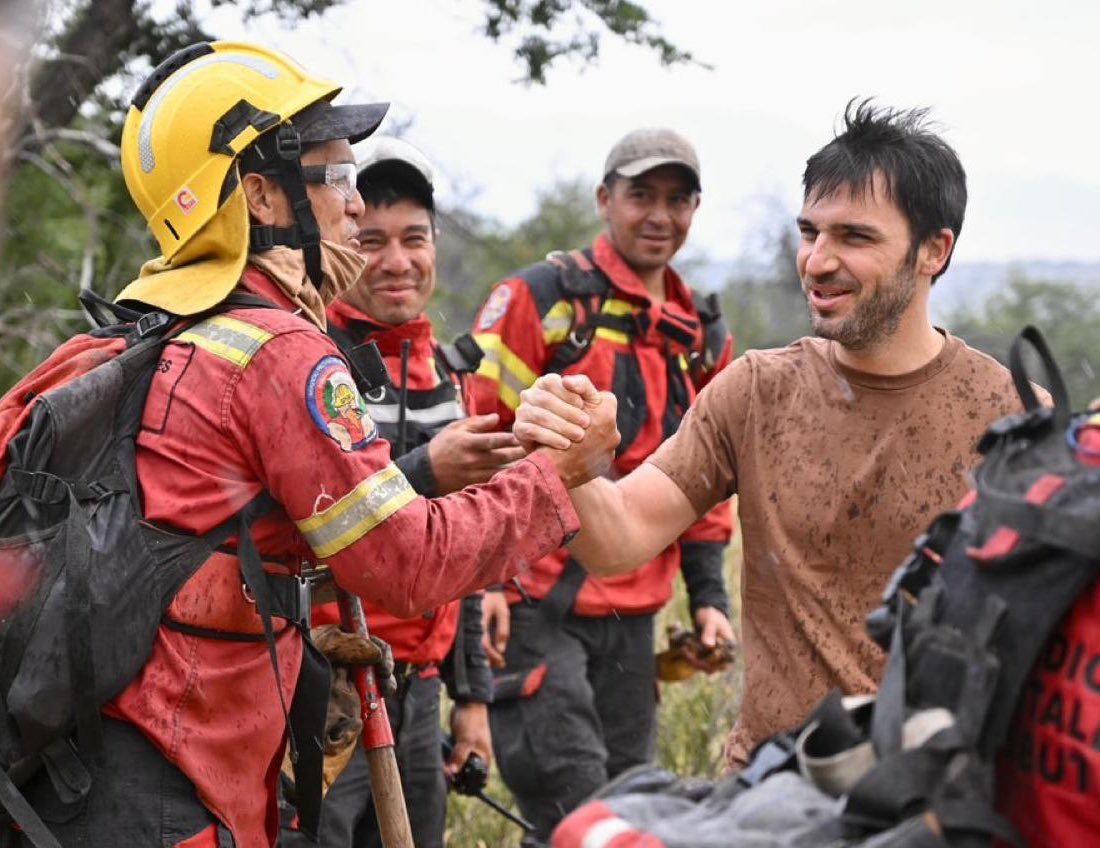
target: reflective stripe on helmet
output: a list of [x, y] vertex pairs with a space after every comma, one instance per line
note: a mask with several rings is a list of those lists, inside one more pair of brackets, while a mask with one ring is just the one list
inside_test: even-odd
[[143, 111], [138, 137], [139, 158], [142, 169], [145, 173], [151, 173], [156, 165], [152, 144], [152, 131], [158, 109], [161, 103], [174, 87], [193, 73], [211, 64], [226, 63], [237, 64], [263, 75], [266, 79], [273, 80], [278, 79], [279, 71], [275, 65], [259, 57], [233, 53], [216, 53], [206, 55], [184, 66], [158, 87]]

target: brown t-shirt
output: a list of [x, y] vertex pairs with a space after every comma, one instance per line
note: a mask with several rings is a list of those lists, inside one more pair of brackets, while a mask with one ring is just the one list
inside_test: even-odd
[[700, 395], [676, 434], [648, 459], [682, 488], [700, 515], [722, 499], [738, 493], [743, 550], [742, 607], [746, 676], [742, 709], [726, 753], [732, 765], [740, 765], [753, 744], [798, 722], [834, 686], [849, 694], [875, 691], [884, 655], [865, 634], [864, 616], [877, 604], [886, 581], [937, 512], [953, 507], [968, 490], [967, 471], [977, 462], [976, 442], [991, 421], [1022, 408], [1006, 368], [949, 334], [940, 355], [910, 374], [884, 377], [854, 371], [836, 362], [834, 342], [806, 337], [782, 349], [748, 352], [719, 374]]

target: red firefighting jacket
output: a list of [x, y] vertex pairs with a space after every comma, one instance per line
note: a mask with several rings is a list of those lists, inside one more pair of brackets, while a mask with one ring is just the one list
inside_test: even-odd
[[[404, 456], [419, 473], [411, 474], [405, 464], [400, 464], [417, 491], [428, 496], [434, 495], [434, 479], [430, 478], [430, 462], [427, 455], [427, 441], [446, 425], [474, 413], [463, 401], [461, 381], [441, 365], [430, 321], [424, 314], [399, 326], [383, 326], [345, 301], [337, 300], [328, 309], [329, 326], [342, 329], [359, 344], [374, 341], [383, 357], [394, 386], [401, 383], [401, 345], [404, 340], [410, 343], [408, 359], [408, 392], [406, 416], [407, 444], [413, 449]], [[400, 619], [378, 605], [363, 601], [370, 631], [390, 644], [396, 660], [415, 666], [437, 664], [445, 658], [454, 643], [462, 602], [455, 600], [417, 617]], [[396, 391], [391, 388], [377, 402], [365, 397], [367, 407], [383, 438], [388, 440], [393, 448], [398, 416]], [[339, 623], [339, 612], [334, 603], [315, 608], [315, 623]]]
[[[615, 477], [627, 475], [676, 430], [684, 413], [706, 381], [732, 360], [733, 342], [728, 333], [719, 353], [698, 373], [689, 366], [691, 355], [701, 347], [702, 323], [689, 289], [675, 272], [666, 268], [666, 303], [653, 304], [643, 283], [618, 254], [605, 233], [593, 245], [592, 261], [608, 278], [612, 286], [602, 304], [601, 314], [627, 318], [637, 325], [633, 333], [600, 327], [582, 358], [564, 368], [562, 373], [585, 373], [599, 390], [610, 390], [618, 397], [618, 423], [622, 438], [610, 473]], [[473, 382], [476, 402], [481, 411], [498, 411], [504, 426], [512, 425], [520, 391], [536, 382], [573, 328], [575, 304], [562, 290], [560, 275], [544, 262], [496, 285], [475, 320], [475, 338], [486, 354]], [[659, 610], [671, 597], [673, 573], [682, 565], [682, 543], [705, 543], [691, 546], [693, 551], [708, 550], [710, 558], [729, 542], [732, 517], [727, 503], [714, 508], [647, 565], [629, 574], [607, 578], [587, 578], [573, 607], [578, 616], [604, 616], [614, 612], [640, 614]], [[528, 595], [541, 599], [558, 578], [568, 555], [564, 548], [539, 561], [521, 580]], [[506, 587], [511, 603], [520, 599], [512, 585]]]
[[1028, 684], [1021, 696], [1014, 723], [998, 762], [997, 782], [999, 810], [1011, 819], [1030, 848], [1054, 848], [1094, 844], [1100, 828], [1100, 582], [1094, 582], [1074, 603], [1035, 664]]
[[[137, 442], [137, 471], [148, 519], [186, 532], [202, 533], [230, 518], [262, 490], [268, 490], [280, 507], [255, 523], [252, 534], [269, 570], [296, 572], [303, 562], [325, 562], [343, 587], [401, 616], [410, 617], [511, 575], [517, 558], [543, 556], [579, 527], [576, 516], [550, 462], [534, 456], [497, 475], [493, 483], [432, 501], [417, 497], [391, 461], [387, 442], [378, 438], [349, 372], [332, 340], [296, 314], [274, 284], [252, 267], [246, 271], [242, 287], [284, 308], [233, 310], [193, 326], [168, 343], [150, 389]], [[265, 642], [227, 641], [196, 636], [162, 626], [143, 672], [105, 711], [139, 727], [194, 783], [202, 802], [228, 827], [241, 848], [274, 845], [278, 831], [275, 783], [285, 744], [285, 727]], [[260, 617], [242, 588], [236, 557], [228, 553], [215, 555], [184, 585], [167, 612], [169, 620], [194, 627], [250, 634], [262, 632]], [[285, 699], [291, 701], [303, 650], [298, 628], [277, 622], [277, 645]]]

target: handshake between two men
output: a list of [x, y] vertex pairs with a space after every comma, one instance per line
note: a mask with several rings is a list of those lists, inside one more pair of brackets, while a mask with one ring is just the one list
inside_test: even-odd
[[[587, 376], [546, 374], [520, 394], [521, 403], [517, 410], [512, 434], [525, 450], [543, 449], [553, 458], [581, 521], [582, 530], [569, 545], [570, 553], [591, 575], [603, 577], [624, 574], [655, 558], [707, 510], [694, 505], [679, 485], [655, 465], [646, 461], [618, 480], [596, 479], [608, 470], [621, 437], [616, 426], [617, 398], [609, 392], [598, 392]], [[729, 664], [725, 653], [714, 654], [715, 649], [735, 644], [735, 636], [725, 611], [704, 604], [693, 611], [699, 648], [706, 656], [689, 660], [694, 667], [708, 672]]]
[[617, 399], [611, 392], [598, 392], [587, 376], [579, 374], [563, 376], [555, 373], [541, 376], [533, 385], [520, 393], [521, 404], [517, 410], [512, 434], [526, 451], [542, 449], [551, 457], [566, 488], [573, 489], [604, 474], [609, 468], [620, 437], [616, 422]]

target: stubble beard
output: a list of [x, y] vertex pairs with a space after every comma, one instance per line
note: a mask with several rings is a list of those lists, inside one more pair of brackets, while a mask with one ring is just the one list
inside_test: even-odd
[[811, 327], [816, 336], [836, 341], [848, 350], [861, 351], [876, 347], [896, 332], [904, 315], [912, 301], [916, 290], [916, 269], [910, 264], [904, 262], [891, 279], [880, 284], [871, 297], [857, 304], [848, 316], [839, 320], [822, 316], [809, 307]]

